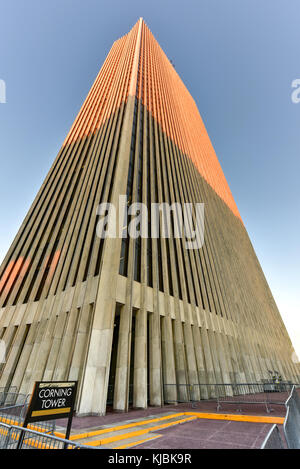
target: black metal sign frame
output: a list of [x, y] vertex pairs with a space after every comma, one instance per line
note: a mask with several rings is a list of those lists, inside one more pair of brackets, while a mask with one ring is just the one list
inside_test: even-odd
[[[68, 422], [65, 439], [69, 439], [75, 403], [78, 381], [37, 381], [35, 383], [33, 391], [26, 414], [23, 427], [27, 427], [31, 423], [64, 418], [68, 418]], [[19, 448], [22, 442], [20, 437], [18, 445]]]

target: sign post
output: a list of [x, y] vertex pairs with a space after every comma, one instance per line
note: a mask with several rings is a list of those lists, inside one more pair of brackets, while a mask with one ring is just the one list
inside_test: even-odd
[[[26, 428], [28, 424], [39, 421], [53, 420], [54, 419], [68, 418], [67, 428], [65, 438], [69, 439], [74, 409], [77, 387], [77, 381], [52, 381], [48, 382], [44, 381], [37, 381], [35, 384], [23, 425]], [[23, 436], [20, 436], [17, 448], [20, 448], [23, 440]]]

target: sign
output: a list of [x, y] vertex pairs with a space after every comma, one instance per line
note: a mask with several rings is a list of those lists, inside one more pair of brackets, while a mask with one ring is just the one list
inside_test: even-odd
[[[75, 402], [77, 387], [77, 381], [52, 381], [48, 382], [40, 381], [35, 383], [33, 391], [23, 425], [24, 428], [31, 423], [55, 419], [68, 418], [68, 421], [65, 438], [68, 440], [70, 433]], [[20, 437], [18, 444], [19, 447], [21, 447], [22, 442]]]
[[67, 418], [73, 414], [74, 407], [77, 387], [77, 381], [63, 382], [58, 382], [54, 381], [50, 382], [42, 382], [36, 382], [26, 416], [27, 423], [54, 419]]

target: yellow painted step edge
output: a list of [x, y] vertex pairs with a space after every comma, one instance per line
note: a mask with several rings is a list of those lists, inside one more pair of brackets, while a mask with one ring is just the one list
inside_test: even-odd
[[102, 434], [111, 432], [121, 430], [138, 426], [147, 424], [152, 422], [156, 422], [173, 418], [186, 415], [184, 411], [180, 413], [170, 414], [170, 415], [136, 422], [131, 423], [103, 429], [79, 434], [72, 435], [70, 439], [72, 440], [76, 440], [90, 437], [100, 435]]
[[284, 424], [284, 417], [260, 416], [244, 415], [228, 414], [224, 414], [193, 412], [185, 412], [185, 415], [193, 415], [199, 418], [207, 419], [222, 420], [240, 421], [245, 422], [267, 423], [274, 424]]
[[[143, 425], [149, 423], [168, 419], [184, 415], [196, 416], [198, 418], [210, 419], [219, 420], [227, 420], [249, 422], [279, 424], [284, 424], [284, 417], [260, 416], [242, 415], [230, 414], [226, 414], [198, 412], [181, 412], [183, 413], [172, 414], [169, 416], [159, 417], [161, 418], [147, 420], [119, 426], [96, 431], [73, 435], [72, 435], [70, 439], [73, 440], [81, 439], [123, 429], [134, 427], [139, 425]], [[64, 437], [64, 435], [57, 433], [55, 433], [57, 436]]]
[[[22, 426], [18, 421], [11, 419], [3, 417], [0, 417], [0, 422], [10, 425]], [[42, 428], [33, 424], [29, 424], [28, 427], [28, 429], [35, 430], [40, 432], [45, 433], [48, 431], [46, 428]], [[56, 434], [55, 431], [54, 434]], [[58, 436], [60, 435], [55, 435]], [[63, 437], [64, 439], [64, 434]]]
[[138, 430], [133, 432], [121, 434], [122, 435], [117, 435], [105, 438], [100, 440], [96, 440], [85, 444], [88, 446], [99, 446], [125, 439], [136, 436], [142, 435], [148, 433], [152, 431], [156, 431], [171, 426], [183, 423], [189, 421], [191, 421], [197, 418], [196, 416], [191, 416], [181, 420], [177, 420], [174, 422], [170, 422], [155, 426], [150, 428]]
[[129, 443], [121, 446], [115, 447], [112, 449], [124, 449], [138, 445], [150, 440], [155, 439], [161, 437], [161, 435], [155, 435], [136, 442]]
[[[98, 435], [105, 433], [110, 432], [142, 425], [153, 422], [160, 421], [179, 416], [186, 415], [195, 416], [198, 418], [218, 420], [226, 420], [261, 423], [280, 424], [284, 424], [284, 417], [260, 416], [241, 415], [231, 414], [222, 414], [199, 412], [181, 412], [183, 413], [172, 414], [168, 416], [160, 417], [154, 419], [150, 419], [138, 422], [133, 423], [90, 432], [80, 434], [72, 435], [69, 439], [72, 440], [82, 439]], [[20, 424], [12, 419], [7, 419], [3, 417], [0, 417], [0, 421], [9, 424], [16, 425]], [[62, 438], [66, 435], [59, 432], [54, 432], [54, 435]], [[38, 428], [33, 425], [30, 425], [27, 427], [34, 430]]]

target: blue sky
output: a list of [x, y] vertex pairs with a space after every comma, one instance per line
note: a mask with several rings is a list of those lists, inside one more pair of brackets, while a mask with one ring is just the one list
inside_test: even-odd
[[6, 104], [0, 104], [0, 162], [1, 166], [0, 203], [0, 260], [2, 260], [37, 192], [114, 40], [128, 32], [141, 15], [176, 68], [197, 104], [267, 279], [299, 356], [300, 354], [299, 287], [300, 283], [299, 212], [300, 193], [299, 184], [300, 162], [300, 104], [291, 102], [292, 81], [300, 77], [299, 54], [299, 0], [187, 0], [183, 2], [175, 0], [112, 0], [108, 1], [96, 0], [0, 0], [0, 78], [6, 82]]

